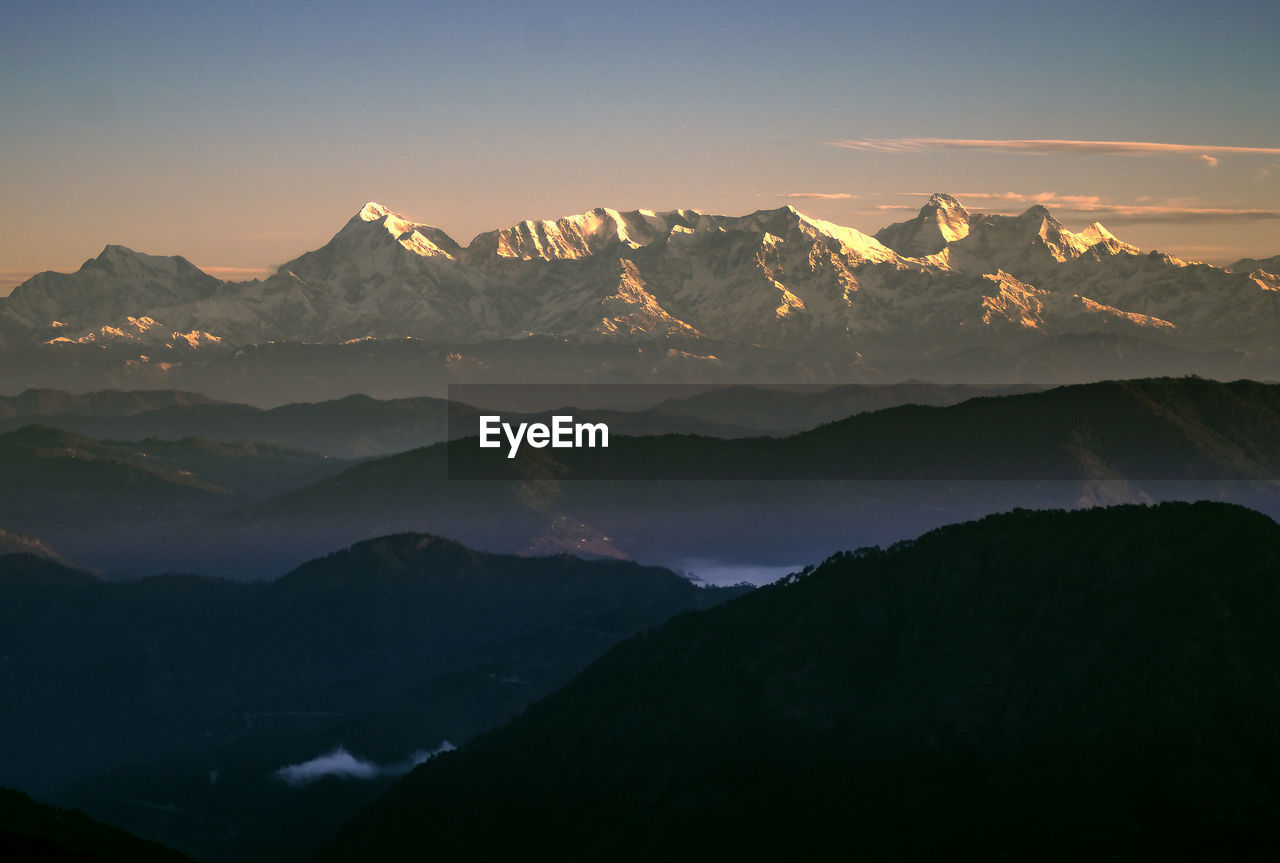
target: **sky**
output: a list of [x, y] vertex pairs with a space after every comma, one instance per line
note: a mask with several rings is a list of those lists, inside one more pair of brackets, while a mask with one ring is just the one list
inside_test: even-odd
[[598, 207], [699, 210], [734, 215], [791, 204], [804, 213], [871, 232], [912, 215], [933, 191], [951, 192], [972, 210], [1014, 213], [1041, 202], [1073, 230], [1098, 220], [1127, 242], [1214, 264], [1280, 253], [1280, 62], [1275, 50], [1280, 4], [1266, 3], [803, 2], [380, 3], [0, 2], [0, 296], [36, 271], [75, 269], [113, 242], [150, 254], [180, 254], [221, 279], [254, 278], [325, 242], [370, 199], [467, 242], [477, 233], [528, 218], [552, 218]]

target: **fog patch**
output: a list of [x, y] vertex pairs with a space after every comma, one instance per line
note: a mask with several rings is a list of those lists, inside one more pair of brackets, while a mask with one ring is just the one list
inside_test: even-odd
[[737, 585], [745, 582], [757, 586], [768, 584], [803, 568], [803, 564], [776, 565], [730, 563], [713, 559], [692, 558], [681, 561], [680, 570], [690, 579], [707, 586]]
[[436, 755], [456, 749], [454, 745], [445, 739], [436, 749], [430, 751], [416, 750], [405, 761], [383, 765], [354, 756], [341, 745], [329, 752], [307, 761], [282, 767], [272, 773], [275, 777], [293, 786], [306, 785], [327, 777], [334, 777], [352, 780], [370, 780], [382, 777], [393, 777], [402, 776]]

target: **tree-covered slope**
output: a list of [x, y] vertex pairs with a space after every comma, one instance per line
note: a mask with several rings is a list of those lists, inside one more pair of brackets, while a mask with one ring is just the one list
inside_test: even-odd
[[890, 549], [837, 555], [811, 573], [626, 641], [514, 722], [420, 768], [344, 829], [324, 859], [653, 859], [896, 859], [980, 855], [1008, 859], [1274, 859], [1280, 843], [1280, 526], [1239, 506], [1199, 503], [1067, 512], [1017, 511], [935, 531]]

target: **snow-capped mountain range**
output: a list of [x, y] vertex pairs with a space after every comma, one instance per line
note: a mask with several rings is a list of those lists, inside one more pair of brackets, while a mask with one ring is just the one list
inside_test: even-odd
[[481, 234], [464, 247], [438, 228], [409, 220], [374, 202], [366, 205], [322, 248], [303, 254], [263, 281], [220, 282], [180, 257], [156, 257], [113, 245], [72, 274], [46, 272], [31, 278], [0, 302], [0, 348], [136, 342], [175, 350], [241, 346], [283, 341], [337, 344], [361, 339], [406, 339], [465, 345], [542, 334], [572, 341], [675, 341], [683, 345], [732, 343], [780, 348], [828, 346], [853, 352], [940, 352], [985, 346], [1007, 349], [1066, 334], [1122, 332], [1198, 350], [1264, 350], [1280, 342], [1280, 280], [1274, 258], [1219, 268], [1141, 250], [1118, 239], [1099, 223], [1073, 233], [1039, 205], [1017, 216], [970, 213], [956, 198], [938, 193], [912, 218], [871, 235], [806, 216], [789, 206], [733, 218], [688, 210], [623, 212], [604, 208], [551, 221], [529, 221]]

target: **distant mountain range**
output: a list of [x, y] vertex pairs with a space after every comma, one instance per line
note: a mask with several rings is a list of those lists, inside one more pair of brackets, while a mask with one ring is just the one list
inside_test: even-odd
[[1280, 516], [1280, 386], [1243, 382], [1150, 380], [1087, 384], [937, 407], [907, 405], [864, 413], [791, 436], [723, 439], [677, 434], [618, 439], [607, 449], [528, 450], [528, 456], [509, 460], [499, 451], [479, 449], [474, 438], [439, 444], [361, 463], [314, 484], [244, 508], [220, 524], [239, 544], [260, 535], [314, 549], [318, 542], [426, 526], [479, 547], [508, 551], [539, 549], [631, 557], [678, 566], [682, 559], [703, 557], [783, 563], [810, 558], [818, 548], [886, 542], [943, 524], [1015, 507], [1057, 507], [1206, 497], [1231, 500]]
[[137, 838], [116, 827], [96, 822], [79, 811], [61, 809], [37, 803], [21, 792], [0, 788], [0, 855], [6, 860], [33, 863], [162, 863], [194, 863], [191, 858], [163, 846]]
[[[288, 262], [265, 281], [222, 283], [179, 257], [155, 257], [112, 245], [73, 274], [41, 273], [0, 300], [0, 350], [36, 350], [43, 363], [13, 363], [0, 385], [47, 383], [55, 368], [135, 383], [183, 385], [209, 374], [227, 388], [266, 355], [277, 368], [291, 355], [261, 348], [281, 343], [350, 348], [337, 363], [347, 369], [364, 362], [363, 391], [375, 392], [373, 372], [389, 345], [409, 339], [427, 382], [527, 376], [530, 355], [549, 352], [558, 360], [538, 364], [542, 375], [717, 380], [724, 382], [887, 379], [907, 368], [945, 369], [960, 376], [988, 371], [971, 351], [994, 352], [1026, 380], [1078, 379], [1079, 367], [1099, 346], [1087, 337], [1110, 338], [1149, 374], [1275, 368], [1280, 320], [1280, 280], [1274, 258], [1219, 268], [1137, 250], [1097, 224], [1073, 233], [1040, 205], [1018, 216], [971, 213], [951, 196], [932, 197], [915, 218], [868, 235], [783, 208], [733, 218], [696, 212], [600, 209], [552, 221], [528, 221], [480, 235], [464, 247], [437, 229], [368, 203], [325, 246]], [[573, 352], [594, 359], [573, 372]], [[1109, 377], [1136, 371], [1112, 367]]]
[[[133, 396], [22, 396], [23, 408], [73, 411], [0, 420], [0, 526], [33, 534], [70, 559], [115, 575], [191, 569], [244, 580], [269, 576], [338, 544], [398, 531], [430, 531], [491, 551], [630, 557], [697, 571], [696, 559], [779, 565], [812, 559], [816, 549], [890, 541], [946, 523], [1016, 507], [1054, 507], [1212, 497], [1280, 515], [1280, 390], [1275, 384], [1153, 378], [1000, 394], [987, 390], [914, 384], [842, 387], [812, 392], [742, 388], [712, 390], [638, 411], [607, 413], [616, 435], [608, 450], [526, 450], [510, 461], [501, 450], [479, 450], [475, 438], [444, 443], [444, 405], [430, 400], [382, 401], [360, 398], [262, 411], [242, 405], [172, 405], [184, 397], [156, 392], [157, 409], [114, 417], [80, 413], [94, 408], [109, 414], [147, 400]], [[412, 449], [355, 461], [318, 455], [285, 444], [377, 451], [408, 444]], [[282, 443], [215, 442], [185, 435], [202, 423], [214, 437], [260, 434]], [[102, 432], [129, 431], [133, 440], [104, 441], [32, 421]]]
[[1280, 844], [1280, 689], [1275, 684], [1280, 658], [1280, 526], [1264, 516], [1230, 505], [1199, 503], [1062, 512], [1019, 511], [934, 531], [913, 541], [836, 555], [811, 572], [630, 639], [506, 726], [420, 767], [343, 830], [320, 860], [517, 859], [536, 861], [840, 859], [1271, 860]]
[[[483, 401], [473, 405], [428, 397], [380, 399], [359, 395], [317, 403], [294, 403], [266, 410], [247, 405], [219, 401], [194, 393], [167, 390], [105, 391], [76, 394], [56, 390], [32, 389], [15, 396], [0, 396], [0, 434], [37, 424], [99, 439], [125, 440], [202, 438], [209, 441], [266, 443], [343, 458], [389, 455], [475, 431], [458, 420], [496, 409]], [[729, 438], [766, 433], [795, 432], [868, 410], [907, 404], [947, 405], [974, 397], [1031, 391], [1034, 387], [940, 385], [908, 382], [900, 384], [781, 388], [738, 387], [716, 388], [668, 387], [619, 391], [650, 395], [653, 405], [646, 409], [598, 411], [592, 415], [605, 417], [616, 434], [680, 433]], [[547, 387], [535, 413], [505, 413], [509, 418], [533, 419], [570, 408], [572, 390]], [[480, 387], [466, 393], [482, 400], [487, 390]]]

